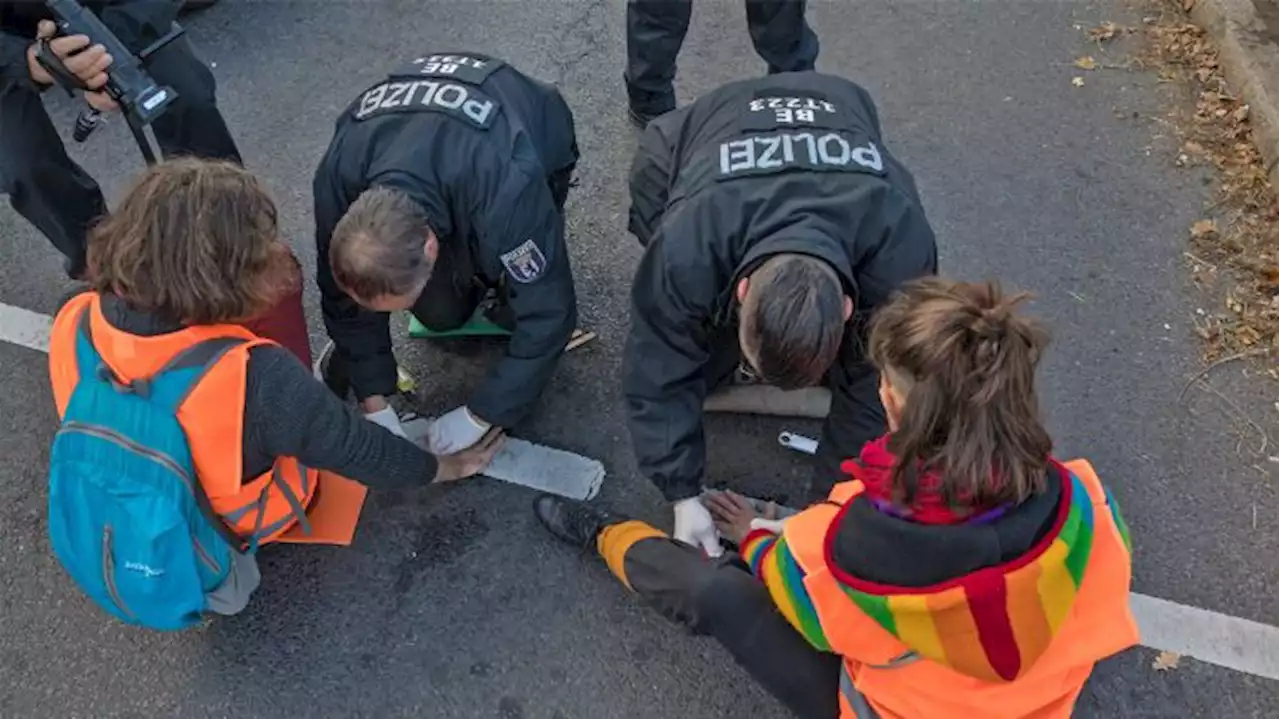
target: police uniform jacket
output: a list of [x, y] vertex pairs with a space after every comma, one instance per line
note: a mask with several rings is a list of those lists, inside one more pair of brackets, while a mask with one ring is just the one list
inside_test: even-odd
[[779, 253], [803, 253], [824, 260], [835, 270], [856, 306], [836, 368], [828, 374], [833, 406], [821, 442], [848, 456], [858, 453], [841, 434], [851, 407], [850, 378], [867, 374], [861, 337], [868, 314], [904, 281], [936, 271], [935, 238], [925, 216], [912, 176], [884, 147], [876, 108], [865, 89], [840, 78], [809, 72], [776, 75], [729, 84], [648, 125], [632, 170], [631, 230], [647, 245], [632, 288], [632, 325], [623, 365], [629, 426], [640, 469], [673, 501], [696, 495], [704, 475], [705, 454], [701, 415], [708, 388], [704, 370], [714, 351], [711, 338], [736, 344], [735, 333], [722, 330], [736, 325], [735, 284], [770, 256]]
[[[181, 5], [177, 0], [81, 0], [81, 4], [95, 13], [126, 47], [138, 52], [170, 30]], [[43, 0], [0, 0], [0, 95], [7, 91], [12, 83], [32, 85], [26, 58], [26, 50], [35, 40], [39, 20], [54, 20]]]
[[422, 205], [444, 253], [465, 244], [478, 274], [491, 287], [505, 274], [516, 325], [506, 353], [467, 404], [474, 413], [497, 426], [510, 426], [524, 417], [548, 380], [576, 323], [576, 300], [564, 238], [564, 221], [548, 186], [548, 176], [576, 162], [571, 114], [554, 88], [527, 77], [500, 61], [474, 53], [426, 55], [409, 63], [359, 96], [338, 118], [334, 137], [314, 177], [318, 280], [326, 329], [348, 363], [349, 381], [358, 398], [395, 393], [397, 376], [387, 314], [363, 310], [336, 285], [327, 259], [331, 233], [352, 202], [370, 186], [388, 186], [405, 192]]

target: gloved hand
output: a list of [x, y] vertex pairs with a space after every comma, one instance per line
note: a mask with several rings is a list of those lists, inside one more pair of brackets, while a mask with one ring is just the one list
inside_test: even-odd
[[394, 434], [402, 438], [407, 438], [406, 434], [401, 424], [395, 409], [389, 405], [379, 410], [365, 413], [364, 417], [368, 420], [383, 427]]
[[709, 558], [719, 557], [723, 552], [718, 533], [710, 513], [697, 496], [676, 502], [673, 506], [675, 519], [674, 538], [687, 544], [702, 548]]
[[428, 429], [428, 439], [429, 449], [434, 455], [449, 455], [466, 449], [477, 443], [490, 428], [490, 424], [471, 414], [466, 406], [460, 406], [433, 421]]

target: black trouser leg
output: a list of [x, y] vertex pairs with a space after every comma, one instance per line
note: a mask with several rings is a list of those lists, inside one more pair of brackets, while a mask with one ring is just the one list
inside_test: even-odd
[[643, 246], [647, 246], [663, 216], [668, 202], [668, 192], [672, 169], [672, 151], [667, 139], [669, 128], [678, 113], [671, 113], [650, 122], [640, 136], [629, 170], [629, 196], [628, 229]]
[[838, 362], [830, 370], [828, 385], [831, 389], [832, 397], [830, 412], [825, 422], [820, 439], [815, 469], [808, 498], [810, 502], [821, 501], [828, 496], [834, 483], [848, 479], [839, 468], [844, 460], [857, 457], [865, 443], [881, 436], [887, 431], [886, 417], [878, 393], [878, 373], [866, 361], [849, 368]]
[[439, 332], [454, 330], [463, 326], [470, 319], [483, 296], [484, 290], [475, 280], [469, 247], [446, 247], [442, 245], [431, 277], [411, 309], [412, 314], [428, 329]]
[[627, 6], [627, 65], [625, 76], [631, 108], [636, 112], [656, 116], [675, 108], [673, 81], [676, 73], [676, 61], [690, 22], [693, 0], [629, 0]]
[[239, 151], [216, 104], [216, 81], [210, 69], [196, 56], [190, 42], [181, 36], [148, 59], [147, 68], [156, 82], [173, 88], [179, 97], [152, 125], [163, 155], [167, 158], [183, 155], [226, 160], [241, 164]]
[[[664, 537], [649, 536], [629, 544], [622, 556], [626, 582], [645, 602], [668, 618], [691, 628], [694, 632], [715, 637], [729, 652], [735, 660], [761, 685], [799, 717], [829, 719], [839, 716], [839, 681], [841, 657], [814, 649], [777, 609], [765, 587], [736, 559], [708, 563], [698, 550]], [[608, 530], [601, 535], [599, 550], [607, 557], [618, 548], [611, 547]], [[620, 527], [619, 540], [627, 542], [625, 528]]]
[[748, 26], [756, 51], [767, 64], [770, 73], [808, 71], [814, 70], [819, 48], [818, 38], [805, 20], [806, 0], [745, 0]]
[[43, 233], [66, 258], [67, 273], [74, 278], [81, 277], [85, 269], [86, 232], [92, 221], [107, 211], [99, 185], [69, 156], [43, 105], [39, 94], [31, 85], [11, 81], [0, 85], [0, 190], [8, 194], [11, 206]]

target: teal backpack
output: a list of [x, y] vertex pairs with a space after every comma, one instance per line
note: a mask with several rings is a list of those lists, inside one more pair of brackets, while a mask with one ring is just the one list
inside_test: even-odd
[[238, 338], [207, 339], [177, 354], [153, 376], [122, 383], [95, 349], [90, 332], [90, 310], [82, 311], [74, 343], [78, 381], [71, 394], [51, 451], [49, 494], [49, 530], [53, 552], [80, 588], [104, 610], [126, 623], [161, 630], [180, 630], [200, 623], [205, 606], [205, 595], [221, 585], [230, 571], [233, 552], [252, 551], [214, 511], [196, 475], [187, 437], [177, 417], [178, 408], [207, 372], [228, 351], [246, 341]]

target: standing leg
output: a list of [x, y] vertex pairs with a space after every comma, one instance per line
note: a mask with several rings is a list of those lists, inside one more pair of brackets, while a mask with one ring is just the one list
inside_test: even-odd
[[180, 37], [149, 58], [146, 67], [157, 82], [172, 87], [180, 96], [153, 124], [156, 139], [165, 157], [184, 155], [226, 160], [240, 164], [241, 158], [235, 143], [216, 105], [216, 84], [214, 76], [205, 63], [196, 56], [190, 42], [184, 37]]
[[831, 408], [822, 430], [815, 469], [808, 498], [810, 502], [820, 501], [826, 498], [835, 482], [847, 479], [840, 470], [840, 464], [847, 459], [857, 457], [866, 442], [878, 438], [887, 431], [886, 417], [878, 394], [878, 374], [868, 362], [860, 362], [851, 368], [838, 361], [829, 372], [828, 383], [831, 390]]
[[29, 84], [4, 79], [0, 84], [0, 190], [8, 194], [11, 206], [44, 234], [65, 257], [67, 273], [74, 278], [82, 278], [86, 269], [86, 236], [88, 228], [94, 219], [106, 213], [105, 201], [97, 183], [69, 156], [43, 105], [39, 93]]
[[676, 72], [676, 60], [688, 28], [692, 7], [692, 0], [629, 0], [627, 7], [627, 49], [628, 61], [625, 73], [630, 108], [634, 121], [640, 124], [673, 109], [675, 105], [673, 82]]
[[819, 50], [818, 38], [805, 20], [806, 0], [745, 0], [749, 31], [758, 54], [767, 62], [769, 73], [813, 71]]
[[585, 504], [545, 494], [535, 502], [535, 513], [554, 535], [578, 546], [593, 546], [617, 578], [660, 614], [701, 634], [708, 634], [717, 639], [755, 680], [799, 716], [826, 719], [839, 717], [840, 656], [816, 651], [775, 607], [767, 589], [748, 572], [740, 560], [706, 561], [699, 550], [677, 542], [648, 524], [614, 516]]

